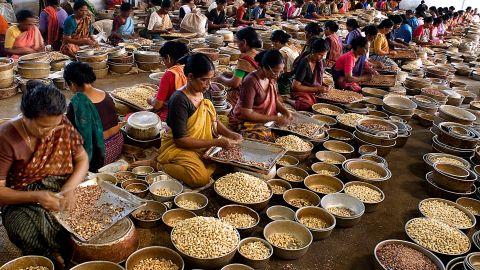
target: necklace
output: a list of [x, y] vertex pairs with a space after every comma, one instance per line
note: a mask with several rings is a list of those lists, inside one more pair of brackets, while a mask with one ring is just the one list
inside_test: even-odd
[[24, 123], [24, 119], [22, 117], [21, 121], [22, 125], [24, 131], [27, 136], [27, 141], [31, 149], [32, 147], [31, 138], [27, 131]]

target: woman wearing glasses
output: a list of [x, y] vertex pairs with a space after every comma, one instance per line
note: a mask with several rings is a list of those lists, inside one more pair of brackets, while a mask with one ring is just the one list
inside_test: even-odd
[[64, 115], [66, 108], [66, 98], [57, 88], [39, 83], [33, 87], [29, 86], [22, 96], [20, 107], [23, 115], [15, 118], [5, 123], [0, 126], [0, 205], [2, 205], [2, 222], [11, 241], [22, 250], [23, 255], [39, 255], [46, 256], [53, 260], [59, 268], [64, 265], [65, 248], [68, 244], [69, 238], [69, 233], [60, 226], [49, 212], [66, 208], [73, 197], [73, 190], [84, 178], [88, 170], [88, 157], [83, 147], [83, 141], [81, 136], [75, 129]]
[[281, 53], [277, 50], [270, 50], [258, 53], [255, 59], [259, 65], [259, 69], [247, 75], [240, 88], [240, 97], [230, 116], [230, 125], [245, 137], [261, 140], [269, 141], [273, 141], [273, 137], [270, 130], [263, 125], [268, 122], [273, 121], [281, 125], [285, 125], [289, 123], [292, 116], [290, 112], [286, 109], [279, 96], [276, 82], [283, 71], [285, 66], [284, 59]]
[[105, 91], [94, 88], [92, 84], [96, 79], [93, 69], [87, 64], [79, 62], [72, 62], [65, 67], [64, 72], [64, 78], [71, 91], [76, 94], [72, 98], [68, 107], [67, 116], [70, 121], [83, 137], [84, 143], [84, 147], [88, 155], [90, 162], [90, 171], [95, 172], [102, 167], [117, 160], [121, 154], [124, 141], [123, 136], [120, 131], [120, 125], [117, 117], [113, 100]]

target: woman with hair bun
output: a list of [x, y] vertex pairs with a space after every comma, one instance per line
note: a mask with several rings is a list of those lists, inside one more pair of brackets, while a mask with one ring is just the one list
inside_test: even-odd
[[[258, 53], [255, 59], [259, 64], [259, 69], [249, 74], [245, 79], [240, 88], [240, 96], [235, 106], [230, 115], [230, 125], [244, 137], [267, 141], [273, 141], [272, 132], [263, 125], [268, 122], [273, 121], [279, 124], [284, 125], [288, 124], [293, 115], [286, 109], [278, 94], [276, 82], [284, 69], [284, 59], [281, 53], [277, 50], [270, 50]], [[278, 113], [282, 114], [279, 117]]]
[[214, 66], [211, 60], [204, 54], [195, 54], [187, 57], [184, 72], [187, 78], [187, 84], [182, 88], [174, 92], [169, 101], [168, 114], [166, 122], [170, 129], [162, 138], [162, 144], [158, 155], [154, 160], [137, 162], [133, 166], [146, 165], [153, 166], [157, 170], [161, 170], [178, 180], [193, 188], [201, 187], [210, 183], [211, 176], [215, 170], [215, 165], [202, 161], [202, 156], [206, 150], [213, 146], [225, 148], [231, 148], [239, 144], [242, 139], [241, 135], [231, 131], [218, 121], [216, 112], [212, 102], [205, 98], [204, 94], [208, 89], [214, 76]]
[[69, 104], [67, 112], [67, 117], [83, 137], [84, 143], [84, 147], [88, 155], [90, 162], [90, 171], [95, 172], [100, 168], [117, 160], [121, 154], [124, 142], [124, 138], [120, 131], [120, 125], [117, 117], [113, 100], [108, 93], [102, 90], [96, 89], [92, 85], [96, 78], [92, 68], [87, 64], [79, 62], [72, 62], [64, 68], [64, 78], [71, 91], [75, 93]]
[[291, 83], [291, 73], [293, 70], [293, 64], [298, 57], [299, 57], [299, 53], [295, 50], [288, 46], [289, 41], [291, 37], [291, 35], [282, 30], [276, 30], [272, 32], [270, 39], [272, 42], [273, 47], [281, 53], [284, 59], [285, 65], [284, 73], [277, 79], [279, 91], [282, 94], [286, 94], [290, 93]]

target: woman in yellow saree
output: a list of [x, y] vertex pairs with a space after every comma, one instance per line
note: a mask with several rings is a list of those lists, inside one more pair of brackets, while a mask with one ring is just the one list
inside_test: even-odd
[[242, 138], [240, 134], [230, 131], [221, 122], [217, 121], [217, 115], [212, 102], [204, 97], [204, 93], [209, 87], [211, 81], [214, 76], [214, 66], [211, 60], [204, 54], [195, 54], [188, 57], [184, 69], [184, 73], [187, 77], [187, 85], [181, 89], [174, 92], [169, 101], [169, 110], [166, 122], [170, 129], [162, 138], [162, 145], [156, 159], [150, 164], [191, 187], [200, 187], [208, 184], [215, 169], [214, 165], [205, 163], [202, 159], [203, 153], [212, 146], [227, 148], [233, 147], [241, 142]]

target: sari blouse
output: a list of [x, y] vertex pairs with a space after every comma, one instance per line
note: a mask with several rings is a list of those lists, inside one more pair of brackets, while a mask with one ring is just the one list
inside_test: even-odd
[[66, 117], [64, 117], [61, 124], [61, 127], [53, 131], [52, 135], [38, 140], [35, 150], [32, 151], [15, 125], [10, 121], [0, 126], [0, 179], [6, 179], [8, 187], [18, 190], [25, 190], [28, 185], [39, 181], [48, 176], [68, 176], [73, 173], [74, 160], [81, 152], [83, 143], [83, 139]]
[[[65, 21], [63, 27], [63, 34], [66, 36], [70, 36], [74, 35], [77, 31], [78, 25], [74, 15], [70, 15]], [[90, 22], [88, 33], [90, 34], [83, 37], [84, 38], [86, 38], [93, 34], [94, 30], [92, 25]]]

